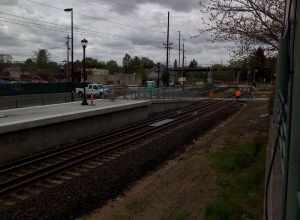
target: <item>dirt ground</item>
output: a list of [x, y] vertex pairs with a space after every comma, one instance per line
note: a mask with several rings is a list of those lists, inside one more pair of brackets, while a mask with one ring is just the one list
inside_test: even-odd
[[268, 107], [267, 103], [252, 103], [245, 107], [238, 113], [226, 121], [210, 132], [194, 141], [192, 145], [186, 147], [185, 152], [180, 154], [176, 158], [165, 163], [157, 170], [143, 178], [117, 199], [110, 201], [103, 207], [96, 210], [90, 214], [79, 219], [82, 220], [165, 220], [174, 219], [182, 220], [186, 219], [197, 220], [205, 219], [205, 211], [208, 205], [217, 198], [216, 172], [211, 166], [208, 157], [209, 154], [224, 148], [224, 146], [251, 142], [258, 137], [263, 138], [267, 141], [268, 127]]

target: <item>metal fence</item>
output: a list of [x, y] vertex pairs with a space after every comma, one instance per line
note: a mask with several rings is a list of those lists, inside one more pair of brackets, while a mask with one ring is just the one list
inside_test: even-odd
[[[140, 99], [168, 99], [185, 98], [206, 97], [212, 90], [216, 90], [216, 88], [210, 87], [187, 87], [183, 89], [184, 88], [155, 88], [151, 89], [143, 87], [130, 87], [126, 88], [123, 88], [123, 92], [118, 92], [113, 96], [126, 99], [135, 99], [133, 100]], [[120, 89], [117, 88], [116, 90]]]
[[[0, 96], [0, 110], [28, 107], [33, 106], [48, 105], [53, 104], [57, 104], [70, 102], [72, 101], [71, 97], [71, 93], [55, 93], [53, 94], [40, 94], [28, 95], [8, 96]], [[81, 100], [80, 99], [80, 97], [75, 97], [75, 101]]]
[[[155, 88], [151, 89], [143, 87], [114, 86], [110, 92], [94, 98], [103, 99], [125, 99], [129, 100], [148, 99], [169, 99], [192, 98], [207, 97], [211, 91], [219, 91], [224, 88], [215, 88], [211, 86], [199, 87], [187, 87], [183, 89], [181, 88]], [[54, 104], [67, 103], [72, 101], [71, 93], [51, 93], [49, 94], [38, 94], [26, 95], [4, 96], [0, 96], [0, 110], [28, 107], [33, 106], [37, 106]], [[83, 99], [78, 95], [75, 95], [75, 101], [79, 101]]]
[[72, 91], [72, 88], [83, 87], [84, 84], [80, 83], [74, 83], [73, 86], [71, 82], [66, 82], [64, 83], [14, 83], [0, 84], [0, 96], [6, 96], [27, 95], [37, 94], [62, 93], [68, 93]]

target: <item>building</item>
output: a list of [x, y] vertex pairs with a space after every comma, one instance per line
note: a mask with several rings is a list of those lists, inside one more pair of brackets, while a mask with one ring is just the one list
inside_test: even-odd
[[109, 74], [109, 71], [105, 69], [87, 69], [88, 78], [88, 82], [104, 84], [124, 85], [139, 85], [141, 84], [141, 80], [136, 77], [136, 74], [125, 74], [123, 73]]
[[0, 75], [0, 79], [15, 81], [17, 81], [21, 80], [22, 71], [21, 71], [20, 67], [11, 66], [11, 67], [4, 68], [1, 72]]
[[12, 56], [7, 54], [0, 54], [0, 63], [12, 63]]

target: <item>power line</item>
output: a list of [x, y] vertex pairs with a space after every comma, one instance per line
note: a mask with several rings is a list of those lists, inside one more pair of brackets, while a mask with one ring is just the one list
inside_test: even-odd
[[21, 16], [14, 14], [6, 12], [0, 11], [0, 14], [2, 14], [14, 17], [19, 18], [26, 20], [30, 22], [34, 22], [38, 21], [49, 25], [57, 26], [61, 27], [66, 28], [66, 25], [63, 25], [56, 23], [51, 22], [44, 20], [36, 18], [29, 18], [22, 16]]
[[[15, 17], [17, 18], [12, 18], [2, 17], [0, 18], [9, 19], [13, 19], [18, 21], [23, 22], [29, 23], [35, 25], [40, 25], [45, 26], [43, 25], [45, 24], [49, 25], [50, 28], [56, 28], [60, 30], [65, 31], [66, 26], [51, 22], [39, 19], [35, 19], [35, 20], [21, 16], [16, 15], [0, 11], [0, 14], [4, 14]], [[114, 34], [107, 33], [96, 31], [92, 31], [88, 29], [75, 26], [74, 29], [78, 31], [77, 32], [82, 34], [91, 33], [98, 34], [102, 36], [108, 35], [112, 37], [119, 37], [123, 38], [123, 36]], [[34, 21], [36, 20], [40, 22], [38, 22]], [[25, 20], [20, 20], [20, 19], [24, 19]], [[43, 22], [44, 24], [42, 24]]]
[[[106, 32], [106, 33], [101, 32], [97, 31], [92, 31], [89, 29], [83, 28], [76, 26], [75, 25], [75, 29], [79, 31], [76, 31], [81, 34], [92, 33], [97, 35], [101, 37], [101, 38], [106, 36], [106, 38], [108, 34], [111, 37], [124, 39], [128, 40], [128, 39], [121, 35], [111, 34]], [[42, 5], [46, 7], [50, 7], [58, 10], [63, 11], [63, 8], [59, 8], [48, 4], [43, 3], [33, 0], [27, 0], [29, 1], [36, 4]], [[61, 27], [63, 26], [62, 25], [47, 21], [39, 19], [37, 19], [41, 22], [49, 24], [54, 26]], [[138, 30], [136, 27], [125, 25], [118, 22], [116, 22], [112, 21], [114, 23], [125, 26], [132, 28], [130, 29]], [[10, 15], [23, 18], [29, 20], [28, 18], [23, 17], [10, 14]], [[103, 20], [103, 18], [99, 18], [103, 21], [105, 21], [112, 22], [109, 20], [107, 19]], [[100, 17], [89, 16], [88, 17], [96, 19]], [[64, 26], [62, 27], [64, 28], [66, 27]], [[82, 15], [85, 16], [87, 15]], [[6, 14], [8, 14], [7, 12]], [[147, 29], [149, 29], [148, 27]], [[159, 43], [158, 41], [157, 43]]]
[[[50, 26], [45, 26], [44, 24], [36, 22], [32, 22], [21, 20], [20, 19], [4, 17], [0, 16], [0, 21], [7, 23], [11, 23], [24, 26], [28, 26], [34, 28], [34, 27], [43, 30], [57, 32], [59, 31], [65, 35], [69, 32], [63, 28]], [[96, 36], [100, 38], [105, 38], [105, 37], [110, 39], [111, 37], [118, 38], [120, 39], [121, 37], [112, 34], [109, 36], [104, 34], [100, 32], [92, 31], [90, 31], [86, 29], [80, 29], [76, 28], [75, 31], [75, 33], [79, 34], [84, 35], [88, 34]], [[122, 39], [126, 39], [127, 38], [123, 38], [123, 36]]]
[[[111, 20], [107, 18], [100, 17], [87, 15], [79, 12], [76, 12], [80, 15], [88, 18], [97, 19], [100, 21], [102, 21], [114, 24], [127, 28], [136, 30], [138, 29], [134, 26], [133, 26], [126, 24], [122, 23], [112, 20]], [[26, 0], [35, 4], [37, 4], [46, 7], [52, 8], [58, 10], [62, 12], [64, 9], [65, 8], [61, 8], [53, 6], [49, 4], [44, 3], [32, 0]], [[96, 3], [95, 1], [94, 3]], [[136, 23], [136, 20], [135, 21]]]
[[[25, 26], [29, 26], [34, 28], [35, 27], [39, 29], [49, 31], [53, 31], [57, 32], [59, 29], [51, 27], [45, 27], [44, 24], [32, 23], [31, 23], [24, 21], [16, 19], [4, 17], [0, 16], [0, 20], [3, 22], [7, 23], [11, 23], [20, 25]], [[61, 31], [65, 31], [65, 33], [67, 33], [66, 30], [59, 30]]]
[[56, 7], [52, 5], [47, 4], [40, 2], [32, 0], [25, 0], [31, 2], [35, 4], [39, 4], [39, 5], [51, 8], [61, 11], [63, 14], [64, 10], [63, 12], [64, 9], [62, 8]]
[[[13, 18], [0, 17], [0, 21], [7, 23], [11, 23], [23, 26], [29, 26], [29, 27], [38, 29], [43, 30], [55, 32], [56, 32], [56, 34], [59, 29], [61, 33], [64, 34], [64, 35], [68, 33], [65, 29], [61, 28], [59, 28], [51, 26], [46, 26], [43, 24], [36, 22], [23, 21], [19, 19]], [[86, 32], [81, 32], [77, 31], [77, 33], [85, 34], [84, 33]], [[154, 47], [156, 46], [150, 45], [141, 45], [144, 46], [150, 46]], [[24, 40], [30, 42], [32, 42], [29, 40]], [[160, 42], [156, 42], [159, 44], [160, 44]], [[99, 35], [97, 34], [95, 33], [95, 35]], [[101, 38], [104, 36], [100, 36]], [[135, 47], [138, 45], [134, 45]], [[34, 42], [36, 41], [31, 41]], [[125, 39], [127, 39], [126, 37]]]
[[[8, 23], [11, 23], [24, 26], [28, 26], [32, 28], [35, 28], [43, 30], [59, 32], [65, 35], [65, 34], [69, 32], [66, 30], [66, 25], [64, 25], [44, 20], [40, 19], [37, 19], [27, 18], [23, 16], [20, 16], [13, 14], [1, 11], [0, 12], [2, 14], [8, 15], [16, 18], [0, 17], [0, 21]], [[90, 34], [95, 36], [99, 36], [101, 38], [105, 37], [111, 39], [111, 37], [122, 39], [130, 40], [130, 38], [129, 37], [125, 37], [121, 35], [99, 32], [100, 31], [95, 31], [77, 26], [78, 27], [75, 27], [77, 35], [78, 34]], [[43, 3], [32, 0], [28, 0], [28, 1], [37, 3], [46, 7], [50, 7], [63, 11], [63, 9]], [[138, 29], [136, 28], [132, 28], [136, 30]], [[160, 44], [160, 41], [156, 43]], [[151, 46], [155, 47], [156, 46], [150, 45]], [[98, 17], [93, 17], [96, 18]], [[169, 36], [169, 31], [168, 34]], [[145, 46], [147, 45], [142, 45]]]

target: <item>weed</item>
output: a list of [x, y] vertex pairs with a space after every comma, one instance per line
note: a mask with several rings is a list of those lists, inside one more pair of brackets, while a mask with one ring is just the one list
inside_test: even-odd
[[136, 215], [137, 214], [141, 213], [145, 210], [146, 206], [146, 202], [144, 201], [140, 201], [134, 200], [136, 201], [133, 201], [126, 205], [127, 210], [131, 213]]
[[262, 144], [247, 144], [234, 147], [227, 148], [220, 152], [214, 153], [209, 156], [212, 166], [217, 170], [218, 174], [217, 182], [218, 188], [218, 197], [206, 210], [206, 220], [224, 220], [259, 219], [259, 216], [262, 199], [263, 191], [264, 171], [265, 151]]
[[218, 199], [206, 209], [206, 211], [205, 215], [207, 220], [229, 220], [232, 214], [232, 210], [231, 209], [225, 201], [221, 199]]
[[168, 219], [177, 220], [185, 220], [189, 219], [189, 214], [185, 209], [181, 208], [175, 208], [177, 209], [172, 208], [171, 212], [168, 212], [171, 210], [169, 210], [165, 212], [165, 216], [162, 217], [161, 220], [170, 220]]
[[179, 208], [175, 210], [174, 217], [175, 220], [186, 220], [188, 218], [188, 214], [186, 210]]

